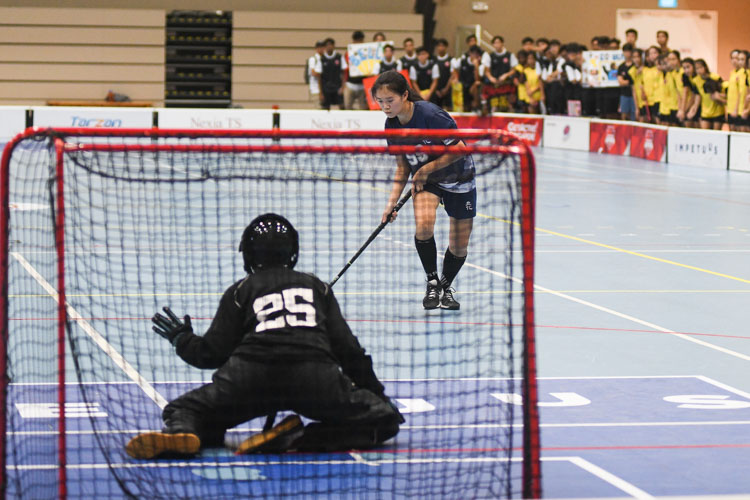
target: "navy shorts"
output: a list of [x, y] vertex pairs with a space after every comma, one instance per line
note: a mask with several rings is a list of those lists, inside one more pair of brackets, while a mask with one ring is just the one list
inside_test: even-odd
[[462, 193], [455, 193], [444, 190], [433, 184], [425, 184], [424, 190], [434, 194], [439, 197], [444, 206], [446, 213], [451, 217], [457, 219], [467, 219], [476, 217], [476, 202], [477, 196], [475, 188], [468, 192]]

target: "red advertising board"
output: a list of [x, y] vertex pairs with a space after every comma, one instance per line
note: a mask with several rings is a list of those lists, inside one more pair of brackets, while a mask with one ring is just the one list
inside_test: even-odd
[[667, 130], [662, 128], [653, 128], [649, 127], [633, 126], [631, 141], [630, 156], [657, 161], [665, 161], [666, 157], [667, 139]]
[[542, 137], [543, 121], [542, 117], [527, 117], [508, 115], [502, 115], [489, 117], [485, 117], [470, 115], [454, 115], [453, 117], [457, 124], [458, 128], [467, 128], [498, 129], [507, 131], [519, 137], [530, 145], [535, 146], [540, 145]]
[[590, 151], [599, 153], [619, 155], [627, 155], [630, 151], [632, 131], [633, 127], [626, 124], [620, 124], [592, 121], [590, 124]]

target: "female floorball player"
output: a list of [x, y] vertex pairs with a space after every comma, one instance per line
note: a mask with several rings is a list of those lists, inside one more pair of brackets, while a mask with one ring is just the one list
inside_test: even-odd
[[[412, 188], [416, 229], [415, 242], [417, 251], [427, 276], [427, 285], [423, 305], [425, 309], [441, 308], [455, 310], [461, 308], [453, 295], [452, 283], [466, 259], [469, 240], [476, 211], [476, 195], [473, 158], [469, 155], [449, 154], [430, 156], [423, 154], [406, 154], [398, 157], [397, 167], [392, 190], [382, 217], [382, 222], [395, 219], [397, 214], [393, 211], [408, 180], [412, 175]], [[422, 100], [418, 93], [410, 88], [405, 78], [394, 70], [380, 74], [371, 91], [373, 97], [387, 117], [385, 129], [457, 129], [456, 123], [444, 110], [432, 103]], [[438, 280], [436, 244], [434, 238], [434, 228], [437, 208], [441, 200], [450, 219], [449, 242], [443, 263], [442, 277]], [[462, 141], [455, 139], [441, 140], [408, 138], [402, 139], [388, 139], [389, 144], [429, 144], [463, 145]]]

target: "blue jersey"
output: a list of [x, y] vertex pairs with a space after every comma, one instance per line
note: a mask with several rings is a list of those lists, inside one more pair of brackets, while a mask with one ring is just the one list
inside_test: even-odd
[[[447, 112], [433, 103], [426, 101], [415, 101], [412, 117], [408, 123], [402, 125], [396, 117], [386, 119], [385, 129], [457, 129], [457, 125]], [[466, 155], [442, 169], [432, 173], [428, 178], [429, 184], [435, 184], [446, 191], [460, 193], [468, 192], [475, 188], [474, 173], [475, 175], [474, 163], [471, 155]], [[407, 138], [388, 138], [388, 145], [422, 144], [427, 145], [438, 145], [443, 144], [450, 145], [458, 143], [459, 139], [451, 138], [443, 140], [435, 139], [411, 137]], [[412, 175], [424, 165], [436, 159], [442, 155], [429, 155], [422, 153], [404, 155]]]

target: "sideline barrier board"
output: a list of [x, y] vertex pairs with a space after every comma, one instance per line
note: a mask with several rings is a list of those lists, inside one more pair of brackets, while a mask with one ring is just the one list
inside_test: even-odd
[[153, 124], [153, 108], [140, 108], [132, 109], [100, 107], [33, 107], [34, 119], [33, 126], [68, 127], [94, 127], [117, 128], [151, 128]]
[[188, 129], [223, 129], [227, 130], [240, 129], [266, 130], [272, 128], [273, 120], [273, 110], [241, 109], [209, 109], [175, 108], [158, 108], [158, 127], [163, 128]]
[[14, 137], [25, 129], [26, 121], [26, 114], [27, 108], [19, 106], [0, 106], [0, 140], [9, 139]]
[[289, 130], [383, 130], [386, 118], [385, 114], [379, 111], [356, 111], [352, 110], [336, 111], [314, 110], [279, 110], [280, 116], [280, 129]]
[[667, 162], [667, 149], [668, 131], [669, 127], [656, 125], [644, 125], [635, 123], [631, 125], [631, 133], [630, 156], [654, 161]]
[[750, 133], [733, 132], [730, 134], [729, 157], [729, 169], [750, 172]]
[[590, 143], [590, 123], [591, 119], [587, 118], [560, 116], [548, 116], [544, 118], [543, 139], [543, 146], [552, 148], [578, 150], [579, 151], [589, 151]]
[[488, 128], [504, 130], [516, 135], [533, 147], [541, 145], [542, 139], [542, 134], [545, 118], [541, 115], [513, 114], [503, 114], [484, 117], [469, 113], [451, 113], [459, 128]]
[[599, 153], [618, 155], [629, 155], [633, 128], [629, 123], [620, 121], [610, 120], [597, 120], [595, 119], [590, 121], [590, 134], [589, 151]]
[[668, 131], [668, 162], [686, 165], [705, 166], [726, 169], [728, 168], [728, 154], [729, 132], [670, 127]]

